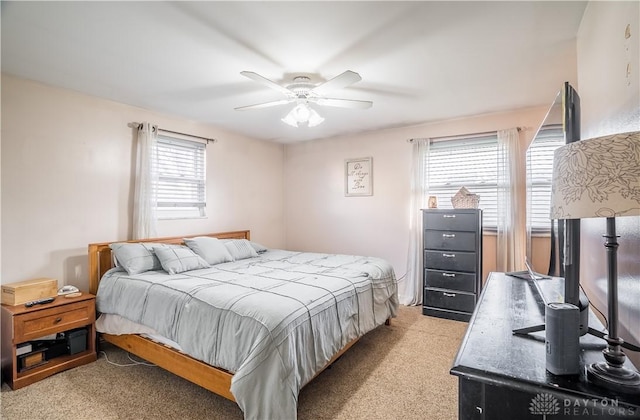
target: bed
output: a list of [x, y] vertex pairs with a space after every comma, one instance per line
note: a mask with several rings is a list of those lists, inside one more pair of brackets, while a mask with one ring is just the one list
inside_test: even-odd
[[[250, 232], [246, 230], [213, 234], [89, 244], [90, 292], [97, 295], [97, 310], [101, 315], [96, 325], [104, 340], [237, 403], [247, 419], [270, 418], [294, 419], [297, 415], [297, 400], [300, 389], [353, 345], [363, 335], [396, 316], [398, 304], [396, 279], [391, 265], [380, 258], [332, 254], [309, 253], [267, 249], [250, 240]], [[137, 258], [134, 264], [114, 264], [115, 260], [127, 260], [123, 249], [137, 249], [142, 247], [153, 251], [154, 261], [140, 269]], [[112, 328], [114, 319], [124, 321], [125, 329]]]

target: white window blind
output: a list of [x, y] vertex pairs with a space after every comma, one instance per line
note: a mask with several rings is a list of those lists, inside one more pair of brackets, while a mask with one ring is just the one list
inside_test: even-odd
[[429, 156], [425, 156], [426, 162], [429, 195], [437, 195], [438, 203], [438, 208], [453, 208], [451, 199], [463, 185], [471, 192], [480, 195], [479, 208], [483, 209], [483, 223], [485, 230], [497, 229], [497, 185], [498, 163], [497, 156], [498, 148], [497, 135], [493, 135], [455, 140], [434, 141], [430, 146]]
[[159, 135], [157, 145], [158, 186], [157, 190], [158, 200], [157, 214], [160, 219], [204, 217], [206, 204], [206, 143], [197, 142]]
[[540, 130], [527, 150], [526, 159], [527, 172], [526, 176], [527, 184], [527, 214], [528, 224], [533, 234], [550, 233], [550, 202], [554, 151], [559, 147], [565, 144], [564, 134], [561, 126], [555, 126], [550, 128]]

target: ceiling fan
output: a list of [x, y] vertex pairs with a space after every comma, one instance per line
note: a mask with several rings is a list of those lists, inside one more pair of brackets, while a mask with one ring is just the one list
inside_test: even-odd
[[284, 86], [276, 83], [254, 72], [242, 71], [242, 75], [286, 95], [284, 99], [277, 100], [258, 104], [236, 107], [235, 110], [247, 110], [264, 108], [292, 103], [297, 104], [281, 121], [298, 128], [300, 123], [306, 123], [310, 128], [317, 125], [325, 120], [308, 104], [313, 103], [318, 105], [345, 108], [366, 109], [372, 107], [372, 102], [368, 101], [326, 97], [326, 93], [340, 89], [362, 80], [358, 73], [348, 70], [323, 83], [317, 84], [312, 83], [310, 78], [306, 76], [295, 76], [293, 82]]

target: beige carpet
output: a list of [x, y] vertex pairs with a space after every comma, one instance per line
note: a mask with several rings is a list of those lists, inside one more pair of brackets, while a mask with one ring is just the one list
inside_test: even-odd
[[[391, 326], [381, 326], [364, 337], [337, 361], [302, 390], [299, 399], [298, 418], [302, 420], [321, 419], [412, 419], [448, 420], [457, 418], [457, 378], [450, 375], [449, 371], [467, 325], [466, 323], [422, 316], [418, 307], [401, 307], [399, 317], [393, 320]], [[66, 419], [243, 419], [242, 413], [236, 404], [205, 390], [159, 368], [140, 365], [125, 367], [118, 367], [108, 363], [102, 353], [97, 362], [61, 373], [16, 391], [3, 384], [1, 395], [1, 418], [11, 420]], [[110, 360], [121, 364], [130, 363], [126, 353], [114, 347], [106, 347], [106, 352]]]

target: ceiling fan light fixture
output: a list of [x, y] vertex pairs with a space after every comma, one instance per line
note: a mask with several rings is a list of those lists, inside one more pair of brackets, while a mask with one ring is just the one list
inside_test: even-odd
[[348, 70], [331, 79], [319, 84], [312, 83], [310, 77], [303, 75], [294, 77], [293, 83], [283, 86], [254, 72], [242, 70], [241, 75], [260, 83], [285, 95], [285, 99], [234, 108], [240, 110], [265, 108], [295, 102], [296, 104], [281, 121], [296, 128], [305, 123], [309, 127], [315, 127], [323, 122], [324, 118], [320, 116], [316, 110], [310, 107], [309, 102], [317, 106], [328, 106], [341, 108], [366, 109], [372, 107], [372, 102], [368, 101], [340, 98], [332, 98], [324, 96], [331, 91], [340, 89], [362, 80], [359, 74], [350, 70]]
[[311, 109], [310, 110], [310, 115], [308, 121], [308, 127], [314, 127], [322, 123], [325, 119], [318, 114], [315, 110]]
[[292, 112], [289, 112], [285, 117], [281, 119], [281, 121], [293, 127], [298, 127], [298, 123], [294, 117], [293, 118]]
[[297, 122], [300, 123], [308, 121], [312, 111], [306, 103], [302, 102], [297, 105], [293, 109], [290, 113]]
[[298, 127], [302, 123], [307, 123], [308, 127], [313, 127], [320, 124], [325, 120], [320, 115], [305, 102], [300, 102], [283, 118], [280, 120], [293, 127]]

